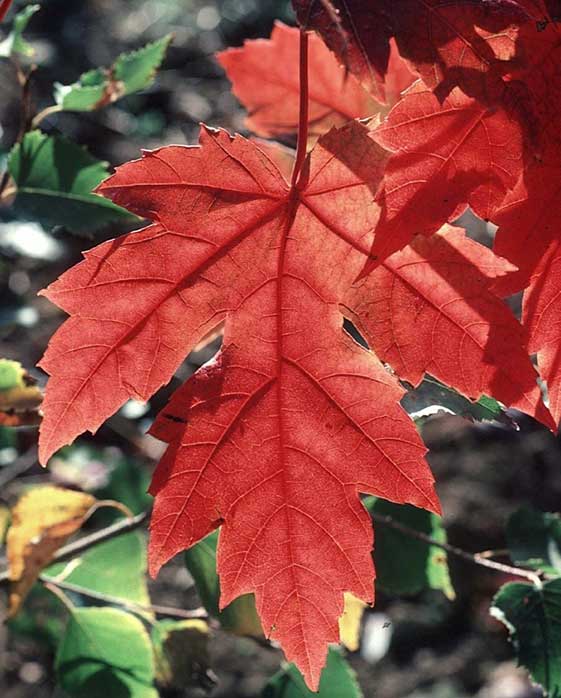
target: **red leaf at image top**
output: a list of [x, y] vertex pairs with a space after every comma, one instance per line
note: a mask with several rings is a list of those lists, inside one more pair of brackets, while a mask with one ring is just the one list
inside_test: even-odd
[[390, 38], [395, 37], [401, 55], [413, 64], [431, 90], [439, 88], [444, 97], [452, 87], [459, 86], [472, 96], [489, 96], [488, 90], [493, 87], [496, 78], [502, 75], [516, 51], [516, 41], [520, 25], [528, 21], [528, 13], [513, 0], [379, 0], [367, 2], [363, 0], [330, 0], [331, 6], [338, 12], [338, 22], [333, 21], [332, 13], [324, 3], [314, 0], [292, 0], [301, 24], [319, 32], [326, 43], [355, 76], [375, 95], [380, 95], [390, 56]]
[[[216, 55], [233, 84], [233, 91], [249, 112], [246, 122], [249, 129], [265, 137], [272, 137], [287, 133], [297, 133], [299, 118], [299, 29], [276, 22], [270, 39], [249, 40], [240, 48], [230, 48]], [[386, 106], [372, 98], [352, 75], [348, 74], [318, 36], [311, 34], [309, 38], [309, 72], [310, 86], [309, 115], [310, 135], [319, 136], [333, 126], [339, 126], [352, 119], [370, 116], [386, 111]], [[402, 93], [416, 78], [401, 58], [392, 41], [388, 70], [385, 80], [385, 103], [391, 106], [396, 103]]]
[[[299, 29], [276, 22], [270, 39], [247, 40], [242, 48], [230, 48], [216, 55], [233, 84], [233, 92], [248, 110], [247, 127], [258, 134], [267, 137], [287, 133], [295, 133], [298, 129], [300, 93], [299, 70]], [[348, 75], [318, 36], [309, 35], [309, 60], [310, 88], [309, 113], [310, 133], [319, 135], [334, 125], [340, 125], [356, 117], [363, 117], [377, 111], [376, 104], [369, 95], [353, 77]]]
[[98, 246], [47, 290], [48, 297], [72, 315], [51, 341], [42, 365], [51, 375], [45, 401], [41, 440], [41, 460], [86, 429], [94, 430], [129, 397], [147, 398], [170, 377], [193, 346], [225, 319], [224, 344], [219, 356], [180, 388], [155, 422], [152, 433], [170, 444], [150, 487], [156, 498], [151, 527], [150, 566], [153, 575], [163, 563], [222, 524], [218, 553], [222, 607], [243, 593], [254, 592], [264, 631], [280, 642], [289, 660], [296, 661], [311, 689], [317, 689], [329, 642], [337, 642], [345, 590], [370, 603], [373, 599], [372, 529], [357, 493], [363, 492], [439, 512], [423, 445], [411, 420], [398, 404], [403, 390], [372, 353], [358, 346], [342, 329], [341, 304], [365, 260], [378, 210], [372, 198], [381, 178], [386, 155], [359, 123], [322, 137], [305, 163], [299, 187], [290, 187], [271, 161], [254, 144], [221, 131], [202, 130], [200, 147], [170, 147], [146, 153], [143, 159], [121, 167], [99, 190], [117, 203], [155, 221], [150, 227]]

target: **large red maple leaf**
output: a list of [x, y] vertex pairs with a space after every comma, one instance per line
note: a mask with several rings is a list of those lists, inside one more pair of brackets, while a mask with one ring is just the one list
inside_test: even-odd
[[357, 493], [363, 492], [440, 511], [423, 445], [414, 426], [398, 403], [403, 391], [374, 355], [359, 346], [342, 330], [341, 304], [365, 260], [378, 210], [371, 193], [378, 187], [386, 155], [359, 123], [323, 136], [307, 160], [298, 186], [290, 187], [272, 162], [252, 143], [221, 131], [202, 130], [200, 147], [170, 147], [146, 153], [142, 160], [122, 166], [100, 191], [138, 214], [155, 220], [148, 228], [93, 248], [82, 262], [49, 287], [46, 295], [71, 315], [52, 340], [41, 365], [51, 374], [45, 400], [41, 439], [41, 460], [86, 429], [94, 430], [130, 396], [146, 400], [169, 378], [192, 347], [225, 318], [224, 345], [218, 357], [181, 388], [158, 418], [152, 432], [170, 444], [151, 486], [156, 498], [151, 528], [150, 567], [154, 575], [162, 563], [222, 524], [218, 560], [223, 607], [240, 594], [254, 592], [265, 632], [280, 641], [289, 659], [296, 661], [311, 688], [317, 688], [329, 641], [336, 643], [345, 590], [368, 602], [373, 602], [372, 529]]

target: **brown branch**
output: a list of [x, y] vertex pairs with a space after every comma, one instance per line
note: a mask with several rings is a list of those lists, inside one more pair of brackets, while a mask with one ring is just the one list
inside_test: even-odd
[[467, 562], [510, 575], [521, 577], [531, 582], [538, 588], [542, 586], [542, 581], [539, 575], [532, 571], [512, 566], [497, 562], [477, 553], [470, 553], [448, 543], [438, 541], [428, 535], [408, 527], [396, 521], [390, 516], [370, 512], [371, 517], [374, 521], [392, 528], [408, 536], [424, 542], [428, 545], [432, 545], [440, 548], [450, 554]]

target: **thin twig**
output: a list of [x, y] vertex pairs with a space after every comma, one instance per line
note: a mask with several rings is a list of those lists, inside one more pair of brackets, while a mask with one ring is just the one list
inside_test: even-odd
[[58, 113], [62, 111], [62, 105], [56, 104], [45, 108], [41, 111], [32, 119], [31, 124], [31, 128], [34, 129], [38, 127], [43, 120], [52, 115]]
[[45, 583], [44, 587], [56, 596], [63, 604], [70, 613], [73, 613], [75, 608], [71, 601], [68, 597], [63, 591], [53, 584], [49, 583]]
[[34, 445], [23, 454], [11, 465], [3, 469], [0, 473], [0, 490], [19, 476], [33, 467], [37, 462], [37, 450]]
[[[59, 549], [52, 558], [52, 563], [65, 561], [74, 557], [92, 548], [101, 543], [132, 531], [142, 526], [149, 516], [149, 511], [141, 513], [130, 519], [125, 519], [89, 535], [81, 538]], [[9, 574], [7, 570], [0, 574], [0, 584], [5, 583], [9, 580]]]
[[186, 619], [197, 619], [208, 620], [208, 614], [205, 609], [201, 607], [190, 610], [186, 610], [173, 607], [158, 605], [148, 605], [142, 604], [119, 597], [99, 592], [43, 574], [38, 577], [44, 585], [53, 585], [63, 590], [68, 591], [109, 604], [119, 605], [132, 611], [143, 613], [152, 613]]
[[440, 548], [444, 550], [448, 553], [466, 561], [480, 566], [507, 574], [524, 578], [531, 582], [539, 589], [542, 585], [542, 581], [537, 573], [531, 571], [508, 565], [491, 560], [477, 554], [470, 553], [447, 543], [438, 541], [428, 535], [410, 528], [394, 520], [391, 516], [383, 515], [371, 512], [371, 516], [373, 520], [399, 531], [403, 534], [421, 541], [428, 545], [432, 545]]

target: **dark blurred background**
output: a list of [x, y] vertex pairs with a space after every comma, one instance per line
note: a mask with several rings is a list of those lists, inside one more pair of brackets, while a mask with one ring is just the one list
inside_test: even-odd
[[[32, 18], [27, 35], [36, 51], [32, 98], [38, 110], [52, 103], [52, 83], [73, 83], [84, 70], [110, 64], [117, 54], [173, 32], [175, 38], [153, 88], [91, 114], [56, 114], [43, 123], [44, 131], [64, 134], [114, 165], [138, 156], [139, 150], [171, 143], [196, 143], [199, 121], [237, 131], [244, 129], [244, 114], [212, 54], [226, 46], [240, 45], [244, 39], [269, 36], [274, 19], [292, 20], [289, 0], [43, 0], [41, 11]], [[491, 597], [506, 578], [451, 558], [450, 565], [457, 596], [453, 603], [434, 591], [405, 599], [378, 595], [377, 606], [365, 616], [361, 649], [350, 656], [366, 698], [526, 698], [542, 695], [515, 666], [504, 628], [487, 614]], [[487, 425], [473, 425], [457, 417], [431, 420], [424, 428], [450, 541], [470, 551], [505, 548], [504, 527], [508, 515], [523, 503], [551, 512], [561, 509], [561, 454], [558, 440], [530, 419], [522, 420], [520, 431]], [[217, 349], [216, 343], [210, 350], [191, 356], [170, 385], [147, 406], [130, 403], [92, 439], [84, 437], [66, 459], [55, 462], [49, 472], [40, 471], [34, 460], [35, 431], [0, 433], [0, 470], [22, 461], [22, 475], [0, 493], [10, 503], [28, 483], [53, 481], [97, 491], [109, 482], [134, 492], [136, 509], [147, 505], [143, 493], [160, 446], [144, 434], [148, 424], [172, 390]], [[44, 231], [38, 225], [12, 220], [6, 211], [0, 213], [0, 355], [21, 361], [42, 382], [45, 378], [34, 366], [63, 316], [35, 293], [79, 259], [82, 249], [122, 231], [110, 229], [92, 240], [74, 237], [62, 230]], [[42, 633], [25, 617], [9, 631], [0, 628], [0, 697], [5, 698], [45, 698], [53, 696], [53, 638], [60, 630], [44, 600], [38, 599], [35, 620], [42, 619]], [[213, 669], [219, 681], [209, 694], [214, 698], [247, 698], [259, 696], [266, 679], [281, 665], [280, 652], [218, 632], [211, 643]], [[0, 156], [12, 146], [19, 127], [19, 90], [11, 64], [0, 60]], [[153, 602], [187, 608], [198, 605], [192, 582], [179, 559], [164, 569], [151, 589]], [[183, 695], [204, 695], [191, 687]]]

